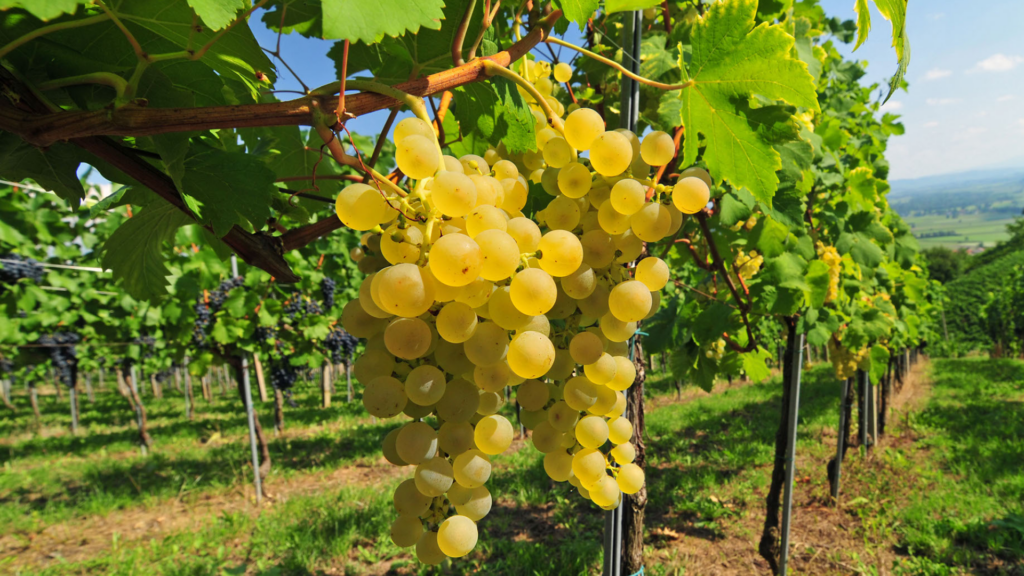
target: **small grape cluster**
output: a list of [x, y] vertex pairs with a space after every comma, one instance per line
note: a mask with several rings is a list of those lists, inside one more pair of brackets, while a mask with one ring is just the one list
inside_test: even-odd
[[298, 376], [298, 370], [290, 362], [290, 356], [286, 356], [272, 362], [270, 369], [270, 377], [271, 385], [276, 389], [284, 391], [290, 390], [296, 381]]
[[838, 379], [843, 380], [854, 376], [858, 368], [866, 368], [865, 364], [869, 357], [869, 348], [864, 348], [855, 352], [848, 350], [837, 338], [833, 337], [828, 342], [829, 357]]
[[294, 297], [286, 301], [283, 307], [283, 312], [288, 315], [289, 319], [293, 321], [300, 315], [318, 315], [323, 313], [322, 307], [314, 301], [297, 294]]
[[194, 309], [196, 314], [196, 318], [192, 336], [191, 345], [198, 350], [206, 349], [206, 331], [212, 323], [214, 315], [223, 305], [230, 290], [244, 285], [244, 277], [238, 276], [224, 281], [213, 291], [199, 295]]
[[745, 253], [740, 249], [735, 258], [733, 264], [734, 269], [739, 277], [749, 281], [760, 269], [764, 261], [763, 257], [757, 251], [753, 250]]
[[278, 331], [277, 327], [273, 326], [265, 326], [259, 325], [254, 328], [253, 338], [257, 344], [275, 345], [277, 337]]
[[60, 381], [69, 388], [73, 388], [76, 384], [78, 363], [75, 346], [80, 340], [79, 334], [67, 332], [59, 332], [49, 336], [43, 336], [38, 341], [50, 355], [51, 361]]
[[833, 302], [838, 297], [842, 258], [835, 247], [831, 246], [826, 246], [820, 241], [816, 243], [816, 252], [819, 258], [828, 265], [829, 283], [825, 301], [827, 303]]
[[154, 347], [156, 343], [155, 338], [148, 336], [145, 336], [133, 339], [133, 343], [142, 346], [144, 349], [143, 358], [146, 359], [151, 358], [154, 354], [153, 346]]
[[717, 341], [708, 346], [705, 352], [705, 357], [719, 361], [721, 361], [725, 353], [726, 343], [724, 339], [718, 339]]
[[22, 279], [26, 278], [38, 284], [42, 279], [44, 270], [35, 259], [24, 257], [18, 254], [9, 253], [0, 256], [0, 283], [11, 285]]
[[326, 277], [320, 281], [320, 288], [323, 298], [323, 306], [328, 310], [333, 309], [335, 302], [336, 283], [332, 278]]
[[324, 340], [324, 347], [330, 352], [332, 361], [335, 364], [341, 363], [345, 359], [351, 357], [359, 341], [353, 336], [336, 325]]

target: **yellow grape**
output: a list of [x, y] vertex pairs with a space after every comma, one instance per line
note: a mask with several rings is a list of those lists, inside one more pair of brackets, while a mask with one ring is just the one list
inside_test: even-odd
[[607, 386], [597, 386], [597, 400], [591, 407], [587, 409], [588, 413], [599, 416], [605, 416], [611, 408], [615, 405], [617, 398], [616, 392], [612, 390]]
[[668, 282], [670, 273], [667, 264], [659, 258], [655, 257], [649, 257], [640, 261], [637, 265], [635, 272], [635, 276], [636, 280], [644, 284], [650, 291], [655, 292], [660, 291]]
[[437, 208], [445, 215], [455, 217], [465, 216], [477, 205], [477, 187], [471, 179], [461, 172], [445, 171], [434, 178], [430, 193], [430, 199]]
[[412, 369], [406, 378], [405, 391], [409, 399], [416, 404], [422, 406], [431, 406], [437, 403], [444, 394], [447, 383], [443, 372], [435, 366], [427, 365], [422, 365]]
[[633, 432], [632, 424], [625, 418], [620, 416], [608, 422], [609, 428], [609, 440], [615, 445], [627, 443], [631, 440]]
[[415, 545], [421, 537], [424, 531], [422, 522], [418, 517], [409, 515], [399, 515], [392, 524], [390, 532], [391, 539], [393, 543], [400, 547], [409, 547]]
[[527, 324], [516, 331], [516, 335], [528, 331], [537, 332], [547, 337], [550, 337], [551, 328], [549, 320], [545, 314], [533, 315]]
[[[466, 488], [455, 482], [446, 494], [447, 497], [451, 503], [457, 506], [465, 504], [471, 500], [474, 489]], [[472, 429], [470, 426], [470, 440], [472, 440]]]
[[581, 108], [567, 115], [564, 124], [565, 138], [572, 147], [581, 151], [589, 150], [594, 142], [605, 130], [605, 124], [603, 119], [597, 111], [587, 108]]
[[478, 233], [474, 239], [480, 248], [483, 259], [483, 264], [480, 275], [487, 280], [495, 281], [507, 279], [514, 273], [520, 261], [517, 242], [505, 231], [495, 229], [491, 229]]
[[504, 404], [504, 399], [502, 395], [497, 392], [492, 392], [481, 390], [480, 393], [480, 406], [478, 409], [477, 413], [483, 416], [487, 416], [495, 414], [501, 409]]
[[636, 449], [631, 443], [627, 442], [615, 446], [609, 453], [615, 461], [617, 463], [621, 466], [633, 462], [636, 455]]
[[462, 343], [469, 339], [475, 330], [478, 322], [476, 313], [466, 304], [459, 302], [450, 302], [441, 309], [436, 318], [436, 327], [439, 334], [444, 340], [454, 343]]
[[578, 411], [585, 411], [591, 407], [597, 400], [597, 391], [598, 385], [592, 382], [587, 377], [577, 376], [567, 381], [563, 389], [564, 401], [571, 409]]
[[491, 167], [495, 177], [500, 180], [508, 178], [515, 178], [519, 175], [519, 171], [514, 163], [507, 160], [500, 160], [491, 165]]
[[522, 177], [517, 178], [504, 178], [500, 182], [504, 191], [504, 199], [499, 206], [507, 212], [521, 211], [524, 208], [528, 199], [528, 186]]
[[494, 283], [479, 277], [463, 287], [455, 299], [457, 302], [461, 302], [475, 309], [487, 304], [494, 290]]
[[573, 337], [569, 345], [569, 350], [573, 359], [577, 364], [584, 365], [592, 364], [600, 360], [604, 353], [604, 347], [602, 342], [598, 336], [590, 332], [580, 332]]
[[437, 172], [441, 162], [441, 158], [437, 148], [437, 141], [418, 134], [414, 134], [406, 137], [396, 144], [396, 161], [399, 168], [410, 178], [418, 180], [432, 176]]
[[650, 310], [652, 302], [650, 289], [640, 281], [634, 280], [628, 280], [617, 285], [613, 288], [609, 296], [609, 311], [622, 322], [635, 322], [644, 318]]
[[559, 169], [568, 165], [574, 158], [573, 150], [564, 138], [556, 136], [546, 142], [543, 149], [543, 156], [545, 161], [549, 167]]
[[603, 508], [609, 508], [613, 506], [621, 496], [620, 490], [615, 480], [604, 473], [589, 489], [589, 494], [594, 503]]
[[384, 311], [406, 318], [411, 318], [419, 316], [426, 312], [433, 304], [435, 300], [435, 293], [432, 276], [424, 273], [423, 269], [413, 263], [402, 263], [385, 269], [374, 277], [379, 281], [379, 292], [380, 308]]
[[530, 268], [517, 273], [510, 284], [510, 296], [512, 302], [518, 310], [524, 314], [536, 316], [545, 314], [554, 306], [557, 296], [557, 286], [551, 275], [541, 269]]
[[685, 214], [694, 214], [704, 209], [710, 198], [710, 190], [708, 184], [700, 178], [691, 176], [680, 179], [673, 188], [672, 195], [672, 200], [675, 207]]
[[569, 82], [572, 76], [572, 69], [568, 63], [561, 62], [556, 64], [553, 70], [554, 77], [556, 81], [563, 83]]
[[442, 237], [434, 243], [430, 250], [428, 262], [435, 279], [450, 286], [465, 286], [473, 281], [479, 276], [483, 263], [483, 257], [479, 245], [468, 236], [463, 234], [449, 234]]
[[612, 356], [616, 363], [616, 375], [607, 385], [612, 391], [623, 391], [629, 388], [635, 381], [637, 372], [634, 364], [625, 356]]
[[467, 225], [467, 231], [469, 236], [474, 239], [481, 233], [487, 230], [495, 229], [504, 232], [507, 228], [508, 217], [501, 210], [493, 206], [484, 204], [478, 206], [465, 217]]
[[473, 550], [477, 542], [478, 534], [476, 523], [466, 516], [456, 515], [445, 520], [438, 528], [437, 543], [439, 548], [446, 556], [454, 558], [463, 557]]
[[398, 380], [390, 376], [380, 376], [366, 384], [363, 396], [363, 405], [371, 415], [381, 418], [391, 418], [402, 412], [408, 400], [404, 390], [404, 385]]
[[443, 167], [445, 171], [454, 172], [461, 174], [465, 174], [465, 169], [462, 165], [458, 158], [448, 155], [443, 155]]
[[506, 330], [493, 322], [483, 322], [478, 324], [476, 331], [470, 339], [463, 344], [466, 356], [477, 366], [491, 366], [504, 360], [509, 348], [509, 339]]
[[559, 286], [555, 304], [552, 308], [546, 315], [549, 319], [565, 319], [572, 315], [577, 309], [576, 300], [567, 295], [563, 289]]
[[411, 478], [402, 482], [396, 489], [393, 496], [393, 504], [398, 514], [402, 516], [407, 516], [418, 517], [425, 513], [429, 507], [431, 502], [431, 498], [419, 492], [415, 485], [415, 480]]
[[615, 392], [616, 396], [615, 404], [604, 415], [609, 418], [613, 418], [621, 416], [625, 412], [626, 404], [626, 400], [625, 395], [621, 392]]
[[476, 425], [474, 431], [474, 438], [477, 448], [487, 455], [496, 455], [505, 451], [511, 444], [514, 434], [512, 425], [507, 419], [499, 415], [490, 415], [482, 418]]
[[395, 125], [393, 136], [393, 140], [396, 144], [402, 141], [407, 137], [413, 135], [418, 135], [427, 138], [436, 138], [435, 132], [432, 126], [428, 123], [417, 117], [410, 117], [402, 120]]
[[680, 173], [680, 179], [691, 177], [695, 177], [701, 179], [709, 188], [713, 186], [712, 180], [709, 173], [705, 169], [694, 166], [687, 169]]
[[642, 141], [640, 150], [641, 156], [644, 162], [651, 166], [662, 166], [669, 163], [675, 155], [675, 145], [672, 136], [662, 131], [655, 131], [648, 134]]
[[547, 410], [548, 414], [548, 423], [557, 431], [563, 433], [572, 430], [578, 420], [579, 415], [579, 411], [570, 407], [565, 401], [557, 401]]
[[660, 307], [661, 301], [661, 292], [659, 291], [657, 292], [651, 292], [652, 302], [650, 310], [644, 319], [649, 319], [653, 317], [658, 311]]
[[428, 565], [437, 565], [442, 563], [447, 557], [438, 545], [437, 538], [437, 533], [433, 531], [428, 531], [423, 533], [416, 545], [416, 552], [417, 560], [422, 563]]
[[581, 239], [581, 244], [583, 248], [583, 260], [585, 264], [593, 268], [598, 269], [604, 268], [610, 265], [615, 258], [615, 252], [616, 248], [613, 239], [608, 233], [600, 229], [585, 232]]
[[473, 365], [466, 356], [462, 344], [455, 344], [441, 340], [435, 350], [434, 355], [438, 365], [450, 374], [464, 374], [473, 370]]
[[356, 361], [353, 365], [352, 372], [356, 379], [361, 383], [365, 385], [378, 376], [390, 376], [395, 368], [396, 362], [394, 356], [385, 350], [373, 350], [367, 349]]
[[592, 267], [585, 263], [579, 267], [576, 271], [560, 279], [562, 288], [567, 295], [575, 299], [580, 300], [588, 297], [596, 290], [598, 283], [597, 277]]
[[360, 285], [358, 298], [361, 306], [366, 313], [375, 318], [387, 318], [393, 315], [388, 312], [381, 309], [377, 303], [377, 299], [373, 299], [373, 281], [376, 277], [378, 273], [374, 273], [367, 276]]
[[605, 337], [612, 342], [625, 342], [635, 334], [637, 326], [635, 321], [626, 322], [619, 319], [610, 312], [600, 317], [600, 328]]
[[398, 454], [396, 445], [397, 441], [397, 437], [401, 429], [402, 428], [396, 428], [387, 434], [382, 444], [382, 452], [386, 460], [392, 464], [400, 467], [409, 465], [409, 463], [402, 460]]
[[536, 223], [529, 219], [524, 217], [517, 217], [508, 221], [506, 231], [517, 243], [519, 253], [530, 253], [535, 252], [541, 238], [541, 233], [539, 228]]
[[509, 345], [508, 354], [508, 363], [512, 372], [524, 378], [538, 378], [545, 375], [553, 365], [555, 358], [555, 348], [547, 337], [537, 332], [527, 331], [516, 336]]
[[613, 236], [613, 241], [615, 242], [616, 248], [622, 254], [615, 259], [616, 263], [624, 264], [632, 261], [639, 257], [643, 250], [643, 241], [634, 234], [631, 230], [629, 230], [619, 235]]
[[489, 177], [477, 174], [470, 174], [468, 178], [473, 182], [476, 189], [476, 206], [487, 206], [496, 207], [498, 203], [498, 191]]
[[608, 427], [606, 422], [603, 417], [591, 415], [582, 418], [576, 426], [575, 431], [575, 436], [580, 445], [586, 448], [598, 448], [604, 444], [608, 438]]
[[590, 149], [590, 158], [591, 164], [595, 171], [604, 176], [617, 176], [627, 169], [632, 159], [632, 147], [628, 138], [619, 132], [613, 131], [606, 131], [595, 139]]
[[621, 234], [630, 229], [630, 216], [625, 215], [616, 211], [610, 201], [600, 205], [598, 212], [598, 221], [601, 228], [609, 234], [616, 235]]
[[548, 204], [548, 205], [541, 213], [543, 218], [543, 222], [550, 230], [561, 230], [570, 231], [577, 227], [580, 220], [581, 214], [579, 207], [573, 200], [563, 196], [558, 196]]
[[592, 183], [590, 170], [585, 166], [578, 162], [571, 162], [559, 170], [558, 175], [558, 186], [562, 194], [569, 198], [580, 198], [586, 195], [590, 191]]
[[481, 451], [476, 449], [471, 449], [457, 456], [454, 461], [453, 466], [456, 481], [462, 486], [466, 488], [476, 488], [482, 486], [486, 482], [490, 475], [491, 471], [491, 464], [489, 459], [486, 454]]
[[464, 502], [460, 503], [456, 503], [456, 511], [460, 514], [476, 522], [485, 517], [490, 511], [492, 504], [492, 499], [488, 489], [484, 486], [479, 486], [470, 490], [469, 498]]
[[415, 470], [414, 479], [417, 489], [426, 496], [435, 497], [443, 495], [452, 485], [454, 481], [454, 473], [451, 465], [445, 457], [433, 457], [419, 464]]
[[468, 154], [459, 158], [460, 162], [463, 166], [464, 170], [467, 175], [481, 175], [486, 174], [490, 171], [490, 167], [484, 158], [473, 154]]
[[560, 450], [556, 450], [546, 454], [543, 460], [543, 464], [546, 474], [553, 480], [560, 482], [564, 482], [573, 476], [572, 465], [573, 457], [564, 451]]
[[517, 330], [528, 324], [531, 320], [531, 316], [520, 311], [514, 304], [511, 298], [509, 286], [503, 286], [495, 290], [490, 299], [487, 306], [490, 317], [493, 322], [505, 330]]
[[441, 426], [438, 432], [438, 446], [445, 454], [453, 456], [474, 448], [474, 430], [472, 425], [467, 422], [460, 422], [446, 421]]
[[411, 464], [419, 464], [435, 456], [437, 448], [437, 436], [435, 431], [428, 423], [418, 421], [409, 423], [401, 428], [396, 441], [396, 448], [399, 456], [405, 461]]
[[378, 189], [365, 184], [357, 183], [348, 186], [340, 192], [335, 202], [336, 214], [344, 225], [354, 230], [363, 231], [370, 230], [384, 221], [390, 208]]
[[583, 486], [593, 485], [605, 475], [605, 470], [607, 463], [603, 454], [599, 450], [583, 448], [573, 456], [572, 469], [575, 476], [579, 478]]
[[553, 276], [558, 277], [566, 276], [578, 269], [582, 262], [583, 256], [582, 246], [578, 238], [570, 232], [562, 230], [553, 230], [543, 236], [538, 245], [538, 258], [541, 268]]
[[534, 446], [539, 452], [547, 454], [557, 450], [560, 446], [564, 432], [557, 429], [550, 422], [550, 415], [544, 411], [538, 412], [544, 415], [544, 419], [533, 428], [533, 433], [531, 438]]
[[397, 318], [389, 324], [384, 333], [385, 344], [389, 352], [398, 357], [409, 360], [419, 358], [426, 354], [431, 344], [432, 335], [429, 325], [419, 318]]
[[605, 385], [612, 381], [615, 376], [617, 369], [617, 365], [613, 357], [606, 353], [602, 353], [599, 359], [595, 362], [584, 366], [584, 371], [588, 379], [595, 384], [600, 385]]
[[547, 385], [539, 380], [531, 379], [526, 381], [516, 389], [516, 399], [520, 406], [525, 410], [533, 411], [541, 409], [546, 404], [550, 397]]
[[645, 480], [645, 475], [642, 469], [632, 462], [628, 462], [619, 468], [616, 481], [621, 492], [627, 494], [635, 494], [642, 488]]
[[555, 360], [551, 368], [545, 376], [549, 379], [559, 381], [569, 378], [572, 374], [576, 367], [575, 363], [567, 350], [555, 348]]
[[639, 181], [628, 178], [619, 181], [611, 188], [609, 199], [616, 212], [628, 216], [634, 214], [643, 207], [646, 201], [646, 189]]
[[479, 395], [478, 388], [471, 383], [461, 378], [455, 378], [446, 385], [445, 393], [437, 404], [437, 412], [439, 417], [447, 422], [468, 422], [479, 409]]
[[420, 257], [423, 240], [423, 231], [415, 225], [407, 225], [404, 229], [400, 229], [397, 224], [392, 224], [384, 233], [381, 238], [381, 251], [386, 260], [391, 264], [410, 263], [416, 263]]
[[666, 236], [671, 225], [671, 217], [666, 208], [658, 203], [648, 203], [630, 217], [630, 227], [637, 237], [646, 242], [657, 242]]

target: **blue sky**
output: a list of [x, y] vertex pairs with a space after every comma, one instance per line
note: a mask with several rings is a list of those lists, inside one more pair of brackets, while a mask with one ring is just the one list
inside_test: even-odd
[[[907, 179], [991, 167], [1024, 167], [1024, 45], [1019, 28], [1024, 19], [1024, 0], [988, 0], [968, 3], [948, 0], [916, 0], [910, 4], [908, 24], [913, 56], [908, 73], [909, 92], [897, 91], [885, 108], [902, 116], [908, 132], [890, 141], [888, 156], [892, 166], [891, 179]], [[296, 34], [282, 36], [280, 52], [310, 88], [336, 80], [335, 64], [325, 56], [334, 42], [306, 39]], [[839, 45], [845, 55], [871, 62], [867, 81], [885, 84], [895, 68], [890, 25], [873, 9], [873, 31], [867, 42], [853, 55], [851, 46]], [[386, 110], [358, 118], [348, 123], [351, 130], [366, 134], [377, 134], [387, 117]], [[853, 0], [820, 0], [829, 15], [853, 19]], [[259, 43], [268, 49], [275, 45], [278, 35], [262, 26], [259, 13], [250, 21]], [[300, 89], [293, 77], [281, 65], [277, 89]], [[283, 93], [282, 100], [296, 96]]]

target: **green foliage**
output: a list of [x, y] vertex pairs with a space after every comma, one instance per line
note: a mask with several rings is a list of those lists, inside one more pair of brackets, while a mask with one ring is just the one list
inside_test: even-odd
[[323, 14], [323, 37], [329, 39], [344, 39], [369, 43], [377, 41], [382, 36], [400, 36], [407, 32], [416, 32], [421, 28], [436, 29], [440, 27], [440, 20], [447, 15], [441, 10], [446, 6], [442, 0], [387, 0], [371, 2], [365, 2], [358, 0], [322, 0]]

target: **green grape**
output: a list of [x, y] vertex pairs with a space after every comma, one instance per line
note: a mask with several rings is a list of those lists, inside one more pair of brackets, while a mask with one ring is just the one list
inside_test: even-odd
[[491, 366], [500, 362], [506, 357], [509, 346], [509, 339], [506, 330], [492, 322], [483, 322], [478, 324], [477, 329], [472, 337], [463, 344], [467, 357], [477, 366]]
[[439, 548], [438, 542], [437, 533], [432, 531], [428, 531], [423, 533], [416, 545], [416, 552], [417, 560], [423, 564], [428, 565], [439, 565], [447, 558], [443, 551]]
[[636, 449], [631, 443], [627, 442], [615, 446], [610, 452], [610, 454], [615, 461], [617, 463], [621, 466], [633, 462], [636, 456]]
[[478, 534], [476, 523], [466, 516], [456, 515], [445, 520], [438, 528], [437, 544], [439, 548], [446, 556], [454, 558], [463, 557], [473, 550], [477, 542]]
[[628, 280], [617, 285], [613, 288], [609, 296], [609, 309], [612, 315], [623, 322], [635, 322], [644, 318], [650, 310], [652, 302], [650, 289], [640, 281], [634, 280]]
[[439, 417], [447, 422], [468, 422], [479, 409], [479, 392], [476, 386], [462, 378], [455, 378], [446, 385], [445, 393], [437, 404], [437, 412]]
[[544, 470], [551, 479], [560, 482], [567, 481], [573, 475], [572, 466], [573, 457], [561, 449], [547, 453], [544, 457], [543, 462]]
[[476, 449], [471, 449], [455, 457], [453, 465], [455, 476], [455, 480], [464, 487], [469, 488], [476, 488], [482, 486], [486, 482], [490, 475], [491, 471], [491, 464], [489, 459], [486, 454], [481, 451]]
[[396, 144], [396, 161], [400, 170], [410, 178], [417, 180], [433, 176], [438, 170], [441, 160], [435, 140], [417, 134], [413, 134], [406, 137]]
[[596, 289], [598, 285], [597, 277], [592, 267], [585, 263], [574, 272], [562, 278], [561, 279], [561, 286], [565, 293], [572, 298], [579, 300], [584, 299], [591, 295]]
[[604, 120], [597, 111], [587, 108], [581, 108], [567, 115], [564, 124], [565, 138], [572, 147], [581, 151], [589, 150], [594, 142], [605, 130]]
[[553, 230], [544, 235], [539, 242], [538, 249], [541, 254], [538, 258], [541, 268], [553, 276], [558, 277], [568, 276], [582, 265], [583, 253], [582, 246], [578, 238], [570, 232], [562, 230]]
[[379, 418], [390, 418], [402, 412], [408, 400], [404, 390], [404, 385], [398, 380], [390, 376], [382, 376], [374, 379], [366, 385], [363, 396], [363, 402], [364, 406], [370, 414]]
[[432, 457], [419, 464], [415, 471], [414, 479], [417, 489], [426, 496], [435, 497], [443, 495], [452, 485], [454, 481], [454, 475], [452, 467], [446, 458], [440, 457]]
[[368, 185], [360, 183], [356, 183], [348, 186], [340, 192], [336, 199], [335, 206], [337, 216], [344, 225], [354, 230], [363, 231], [370, 230], [385, 220], [391, 209], [379, 190]]
[[398, 435], [401, 429], [397, 428], [388, 433], [383, 441], [382, 450], [385, 459], [392, 464], [398, 466], [406, 466], [410, 464], [401, 459], [397, 452], [396, 444]]
[[645, 480], [645, 475], [642, 469], [632, 462], [624, 463], [619, 469], [616, 480], [618, 486], [622, 493], [629, 494], [636, 494], [642, 487]]
[[576, 366], [571, 356], [567, 350], [555, 348], [555, 359], [553, 364], [546, 375], [548, 379], [559, 381], [567, 379], [571, 376]]
[[464, 487], [455, 482], [446, 494], [449, 501], [456, 506], [468, 503], [472, 498], [474, 489]]
[[538, 378], [544, 376], [553, 365], [555, 357], [555, 348], [547, 337], [537, 332], [527, 331], [518, 335], [511, 341], [508, 351], [508, 363], [512, 372], [524, 378]]
[[634, 179], [627, 178], [621, 180], [614, 184], [610, 191], [609, 199], [616, 212], [623, 215], [629, 216], [640, 210], [644, 205], [646, 201], [646, 190], [642, 184]]
[[357, 381], [365, 385], [375, 378], [381, 376], [390, 376], [395, 368], [396, 361], [393, 355], [384, 350], [372, 350], [368, 349], [357, 359], [353, 365], [352, 372]]
[[484, 486], [479, 486], [470, 490], [469, 498], [465, 502], [459, 503], [455, 503], [457, 512], [475, 522], [477, 522], [486, 516], [492, 508], [492, 499], [489, 490]]
[[477, 205], [477, 187], [471, 179], [461, 172], [445, 171], [437, 175], [433, 181], [430, 193], [430, 199], [437, 208], [445, 215], [455, 217], [465, 216]]
[[655, 257], [649, 257], [642, 260], [637, 264], [635, 272], [635, 278], [646, 286], [648, 290], [655, 292], [660, 291], [668, 282], [670, 274], [667, 264], [659, 258]]
[[577, 452], [573, 457], [572, 468], [574, 475], [578, 478], [584, 487], [595, 484], [600, 478], [605, 476], [605, 470], [607, 463], [605, 457], [599, 450], [585, 448]]
[[608, 310], [608, 298], [611, 291], [605, 283], [599, 280], [590, 295], [577, 301], [580, 310], [583, 314], [592, 318], [599, 318], [605, 315]]
[[583, 260], [585, 264], [593, 268], [598, 269], [604, 268], [610, 265], [615, 258], [615, 253], [616, 249], [613, 238], [606, 232], [600, 229], [596, 229], [584, 233], [581, 239], [581, 244], [583, 248]]
[[507, 419], [499, 415], [491, 415], [481, 418], [474, 430], [474, 438], [477, 448], [484, 453], [490, 455], [496, 455], [505, 451], [511, 444], [514, 434], [512, 425]]
[[408, 360], [420, 358], [426, 354], [431, 344], [432, 335], [429, 325], [419, 318], [397, 318], [389, 324], [384, 333], [385, 344], [389, 352], [400, 358]]
[[623, 391], [627, 389], [634, 383], [637, 372], [634, 364], [626, 356], [618, 355], [613, 357], [616, 364], [616, 375], [607, 385], [612, 391]]
[[390, 531], [391, 541], [399, 547], [409, 547], [416, 544], [424, 532], [422, 521], [418, 517], [410, 515], [399, 515], [392, 524]]
[[399, 457], [411, 464], [419, 464], [435, 456], [437, 449], [437, 435], [434, 429], [428, 424], [424, 422], [411, 422], [402, 427], [396, 440], [396, 447]]
[[615, 376], [617, 369], [617, 365], [613, 357], [606, 353], [602, 353], [599, 359], [595, 363], [584, 365], [584, 371], [588, 379], [595, 384], [600, 385], [605, 385], [612, 381]]
[[573, 150], [564, 138], [555, 136], [546, 142], [542, 151], [544, 159], [549, 167], [559, 169], [564, 167], [574, 160], [574, 154]]
[[571, 162], [559, 170], [558, 175], [558, 185], [560, 192], [569, 198], [575, 199], [583, 197], [590, 191], [592, 183], [590, 170], [585, 166], [578, 162]]
[[590, 149], [590, 161], [594, 170], [604, 176], [616, 176], [624, 172], [628, 167], [633, 158], [630, 140], [621, 133], [614, 131], [606, 131], [595, 139]]
[[520, 262], [518, 246], [515, 240], [507, 232], [496, 229], [490, 229], [478, 233], [474, 239], [480, 247], [483, 258], [483, 264], [480, 275], [487, 280], [496, 281], [507, 279], [514, 273]]
[[412, 318], [422, 315], [433, 305], [435, 292], [432, 278], [424, 273], [420, 267], [411, 263], [403, 263], [384, 269], [374, 278], [379, 279], [379, 297], [382, 310], [406, 318]]
[[569, 351], [573, 359], [576, 363], [584, 366], [598, 362], [602, 357], [604, 353], [604, 347], [602, 342], [598, 336], [590, 332], [580, 332], [573, 337], [569, 345]]
[[556, 64], [553, 71], [555, 80], [562, 83], [569, 82], [572, 76], [572, 69], [568, 63], [561, 62]]
[[675, 155], [675, 145], [672, 136], [662, 131], [654, 131], [645, 136], [641, 144], [640, 153], [644, 162], [651, 166], [662, 166], [668, 164]]
[[490, 366], [476, 366], [473, 371], [473, 378], [475, 383], [481, 390], [493, 392], [497, 392], [503, 390], [510, 382], [512, 373], [506, 362], [500, 362]]
[[597, 391], [598, 385], [596, 385], [587, 378], [582, 376], [576, 376], [567, 381], [563, 390], [563, 400], [572, 409], [578, 411], [587, 411], [597, 400], [598, 393]]
[[463, 234], [448, 234], [437, 240], [431, 247], [428, 260], [431, 271], [436, 279], [449, 286], [466, 286], [475, 280], [480, 274], [483, 264], [483, 257], [479, 245], [468, 236]]
[[393, 136], [393, 140], [396, 144], [402, 141], [409, 136], [414, 135], [418, 135], [427, 138], [437, 138], [433, 128], [430, 124], [419, 118], [415, 117], [410, 117], [402, 120], [395, 125]]
[[551, 406], [548, 410], [548, 421], [552, 427], [560, 433], [564, 433], [572, 430], [578, 420], [579, 415], [579, 411], [571, 407], [564, 401], [558, 401]]
[[674, 185], [672, 193], [672, 200], [675, 207], [685, 214], [694, 214], [704, 209], [710, 198], [710, 191], [709, 186], [705, 181], [697, 177], [691, 176], [682, 178]]
[[478, 322], [477, 316], [473, 309], [461, 302], [450, 302], [440, 309], [435, 322], [438, 333], [446, 342], [461, 343], [469, 339], [475, 330]]
[[564, 432], [556, 429], [550, 422], [550, 415], [543, 412], [546, 418], [542, 421], [536, 424], [533, 430], [532, 439], [535, 448], [542, 453], [550, 453], [556, 450], [560, 447]]
[[467, 422], [461, 422], [445, 421], [438, 431], [438, 445], [441, 451], [446, 454], [454, 456], [474, 448], [473, 434], [474, 434], [473, 426]]
[[495, 289], [487, 305], [489, 314], [493, 322], [505, 330], [516, 330], [521, 328], [530, 322], [531, 316], [520, 311], [514, 304], [511, 298], [511, 289], [508, 285]]
[[548, 204], [548, 205], [539, 215], [543, 218], [543, 222], [550, 230], [557, 230], [570, 231], [577, 227], [579, 223], [581, 213], [579, 207], [573, 200], [563, 196], [558, 196]]
[[344, 329], [357, 338], [371, 338], [382, 332], [387, 325], [387, 320], [373, 317], [366, 312], [361, 305], [358, 299], [354, 299], [349, 301], [342, 310], [341, 323]]
[[604, 473], [598, 480], [589, 487], [590, 496], [594, 503], [603, 508], [608, 507], [617, 502], [617, 500], [621, 495], [620, 490], [616, 481]]
[[609, 439], [612, 443], [617, 445], [626, 443], [631, 440], [633, 432], [632, 424], [625, 418], [620, 416], [608, 422], [609, 430]]
[[575, 436], [580, 445], [586, 448], [598, 448], [604, 444], [608, 439], [608, 426], [603, 417], [591, 415], [581, 419], [575, 428]]
[[516, 274], [510, 285], [509, 295], [513, 304], [521, 313], [534, 316], [546, 314], [555, 304], [557, 297], [557, 286], [550, 274], [541, 269], [533, 268], [528, 268]]
[[518, 217], [510, 220], [507, 224], [507, 232], [516, 242], [518, 246], [518, 252], [522, 254], [535, 252], [541, 238], [541, 233], [539, 228], [536, 223], [529, 219], [524, 217]]
[[631, 223], [630, 216], [622, 214], [616, 211], [610, 201], [600, 205], [598, 212], [598, 221], [601, 228], [609, 234], [614, 235], [622, 234], [630, 229]]
[[361, 306], [367, 314], [375, 318], [388, 318], [392, 316], [389, 312], [382, 310], [378, 305], [373, 298], [372, 291], [373, 280], [378, 275], [374, 273], [367, 276], [360, 285], [358, 298]]
[[412, 369], [406, 378], [405, 389], [408, 398], [414, 403], [421, 406], [432, 406], [438, 402], [444, 394], [447, 383], [443, 372], [436, 367], [429, 365], [422, 365]]
[[497, 413], [504, 406], [504, 400], [502, 395], [496, 392], [480, 390], [480, 406], [478, 409], [477, 414], [484, 416], [489, 416]]
[[393, 504], [397, 512], [401, 516], [419, 517], [427, 511], [431, 502], [431, 498], [421, 493], [416, 487], [414, 479], [411, 478], [404, 481], [396, 488], [393, 498]]
[[525, 410], [532, 411], [540, 410], [546, 404], [550, 397], [547, 385], [539, 380], [531, 379], [526, 381], [516, 389], [516, 400], [521, 407]]

